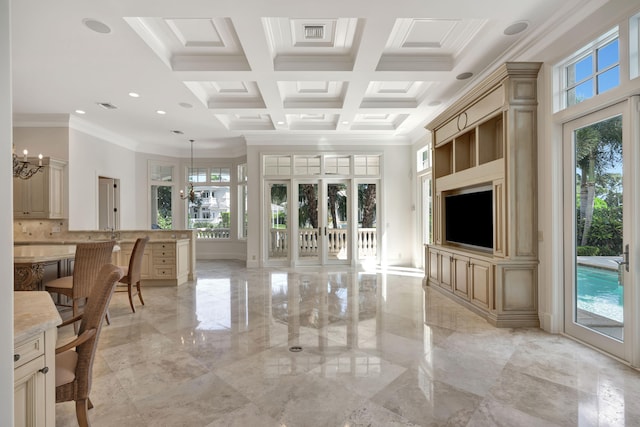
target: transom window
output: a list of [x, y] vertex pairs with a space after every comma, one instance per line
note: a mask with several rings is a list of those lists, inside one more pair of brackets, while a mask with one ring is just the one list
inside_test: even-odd
[[558, 106], [560, 110], [579, 103], [620, 85], [620, 57], [618, 29], [617, 27], [610, 31], [573, 54], [573, 55], [555, 67], [558, 72], [561, 99]]

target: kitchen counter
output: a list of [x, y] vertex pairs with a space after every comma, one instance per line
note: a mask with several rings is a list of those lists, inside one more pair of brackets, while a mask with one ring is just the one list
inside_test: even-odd
[[18, 343], [26, 340], [33, 336], [57, 326], [62, 323], [60, 316], [49, 293], [44, 291], [19, 291], [14, 293], [14, 342]]
[[70, 259], [75, 257], [76, 245], [48, 244], [46, 245], [34, 245], [14, 246], [14, 263], [28, 263], [54, 261], [62, 259]]
[[[43, 279], [47, 273], [48, 280], [64, 276], [71, 275], [72, 269], [72, 264], [75, 257], [76, 245], [64, 245], [49, 244], [45, 245], [26, 245], [14, 246], [14, 291], [23, 291], [44, 290]], [[113, 250], [114, 254], [120, 251], [120, 246], [115, 245]]]

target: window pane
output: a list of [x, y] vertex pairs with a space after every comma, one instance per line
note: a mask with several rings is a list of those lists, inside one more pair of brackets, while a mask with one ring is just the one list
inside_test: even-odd
[[189, 175], [188, 181], [190, 182], [199, 183], [203, 183], [207, 182], [207, 169], [205, 168], [195, 168], [191, 169], [191, 167], [188, 171]]
[[572, 86], [576, 83], [581, 81], [593, 74], [593, 57], [594, 56], [590, 55], [577, 62], [568, 66], [567, 69], [567, 86]]
[[238, 185], [238, 210], [239, 238], [242, 239], [246, 238], [248, 235], [248, 227], [247, 204], [248, 197], [247, 194], [247, 185]]
[[230, 170], [231, 169], [227, 168], [213, 167], [215, 168], [211, 168], [210, 178], [210, 182], [230, 182]]
[[620, 83], [620, 79], [619, 66], [617, 66], [599, 75], [597, 79], [598, 83], [598, 93], [601, 93], [613, 88], [617, 87]]
[[196, 195], [196, 201], [193, 203], [189, 203], [189, 213], [188, 228], [198, 229], [197, 238], [229, 238], [230, 222], [230, 188], [225, 186], [198, 186], [194, 188]]
[[238, 182], [246, 182], [247, 180], [247, 165], [245, 164], [241, 164], [239, 165], [238, 166]]
[[598, 62], [598, 71], [600, 71], [619, 62], [618, 38], [602, 48], [598, 49], [597, 54]]
[[171, 182], [173, 173], [173, 166], [153, 165], [151, 167], [151, 181], [158, 181]]
[[172, 229], [172, 186], [163, 186], [151, 185], [151, 229]]
[[568, 105], [574, 105], [592, 97], [593, 97], [593, 80], [591, 79], [583, 83], [568, 91], [567, 94], [568, 99], [567, 100]]
[[295, 163], [295, 175], [316, 175], [320, 174], [320, 157], [318, 156], [304, 157], [306, 156], [296, 156], [294, 161]]
[[325, 159], [325, 173], [330, 174], [335, 174], [346, 175], [350, 174], [350, 157], [346, 156], [340, 157], [327, 156]]

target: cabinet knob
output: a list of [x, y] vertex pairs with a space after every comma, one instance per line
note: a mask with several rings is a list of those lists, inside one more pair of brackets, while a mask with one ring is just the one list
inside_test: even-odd
[[49, 372], [49, 368], [46, 366], [41, 369], [38, 371], [44, 374], [47, 374]]
[[19, 360], [21, 356], [20, 355], [20, 354], [14, 354], [14, 362], [20, 361]]

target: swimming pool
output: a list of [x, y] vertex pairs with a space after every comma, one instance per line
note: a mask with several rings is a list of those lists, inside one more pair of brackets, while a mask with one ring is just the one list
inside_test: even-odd
[[623, 286], [619, 286], [618, 281], [618, 275], [617, 271], [578, 265], [577, 270], [577, 288], [578, 300], [577, 304], [578, 308], [613, 320], [618, 322], [623, 323]]

